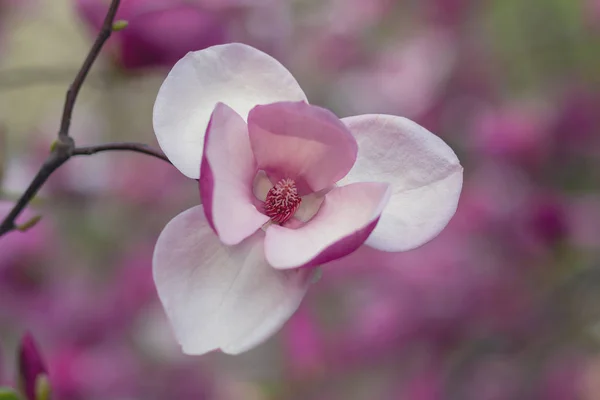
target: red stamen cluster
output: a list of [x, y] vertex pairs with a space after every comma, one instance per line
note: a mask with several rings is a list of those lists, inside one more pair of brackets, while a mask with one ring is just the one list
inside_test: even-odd
[[275, 186], [271, 188], [267, 194], [266, 199], [264, 204], [265, 214], [270, 217], [273, 222], [282, 224], [289, 220], [294, 214], [298, 208], [301, 202], [301, 198], [298, 195], [295, 182], [291, 179], [281, 179]]

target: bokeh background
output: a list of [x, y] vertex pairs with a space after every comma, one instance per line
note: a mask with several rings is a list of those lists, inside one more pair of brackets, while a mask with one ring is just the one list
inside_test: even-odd
[[[322, 279], [312, 287], [298, 312], [273, 339], [249, 353], [234, 357], [216, 353], [197, 358], [181, 355], [156, 296], [151, 274], [151, 253], [158, 234], [171, 217], [198, 202], [197, 186], [163, 161], [133, 153], [106, 153], [73, 159], [53, 175], [24, 216], [43, 215], [42, 221], [26, 233], [14, 232], [0, 239], [0, 384], [15, 383], [15, 354], [20, 335], [29, 330], [38, 341], [47, 363], [56, 400], [190, 400], [398, 400], [536, 400], [600, 399], [600, 107], [600, 0], [123, 0], [119, 17], [130, 22], [125, 30], [115, 33], [94, 67], [77, 103], [71, 133], [79, 146], [114, 141], [138, 141], [156, 145], [150, 119], [155, 95], [170, 66], [186, 52], [229, 41], [245, 42], [272, 54], [294, 73], [312, 103], [332, 109], [339, 117], [376, 112], [408, 116], [439, 135], [455, 149], [465, 168], [465, 183], [457, 214], [441, 235], [421, 248], [384, 259], [363, 249], [362, 263], [344, 259], [324, 266]], [[89, 48], [109, 3], [105, 0], [0, 0], [0, 156], [2, 217], [45, 159], [56, 132], [66, 89]]]

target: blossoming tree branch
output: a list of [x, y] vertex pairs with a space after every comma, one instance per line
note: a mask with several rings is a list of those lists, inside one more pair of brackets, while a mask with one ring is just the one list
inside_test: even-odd
[[159, 90], [153, 112], [153, 127], [165, 156], [139, 144], [116, 144], [78, 149], [69, 135], [69, 123], [79, 88], [102, 46], [111, 33], [119, 1], [114, 0], [110, 8], [101, 31], [69, 92], [57, 141], [48, 160], [0, 228], [2, 234], [19, 227], [13, 221], [53, 171], [73, 156], [112, 150], [133, 150], [168, 160], [184, 175], [199, 182], [199, 204], [175, 216], [165, 227], [157, 240], [152, 261], [155, 286], [178, 341], [185, 353], [197, 355], [216, 350], [231, 354], [243, 353], [268, 339], [293, 315], [317, 275], [333, 261], [356, 257], [368, 266], [374, 262], [364, 256], [363, 248], [384, 254], [405, 251], [419, 247], [439, 234], [455, 213], [462, 186], [463, 169], [453, 150], [441, 139], [413, 121], [394, 115], [374, 114], [340, 118], [328, 110], [311, 104], [291, 73], [271, 56], [245, 44], [231, 43], [190, 52], [175, 64]]

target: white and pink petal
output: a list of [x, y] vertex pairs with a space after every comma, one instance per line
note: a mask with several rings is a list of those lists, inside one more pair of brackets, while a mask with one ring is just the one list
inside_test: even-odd
[[305, 224], [295, 229], [289, 228], [284, 226], [272, 225], [266, 230], [265, 245], [265, 252], [268, 263], [278, 269], [286, 269], [304, 267], [314, 267], [345, 256], [351, 253], [361, 246], [375, 228], [382, 212], [389, 200], [391, 192], [388, 184], [373, 182], [362, 182], [334, 188], [326, 194], [324, 200], [315, 216]]
[[361, 115], [342, 120], [354, 135], [359, 145], [359, 153], [354, 167], [341, 183], [368, 181], [389, 182], [392, 188], [392, 194], [388, 205], [382, 214], [379, 223], [365, 244], [386, 251], [403, 251], [415, 248], [436, 237], [447, 224], [456, 211], [463, 181], [463, 169], [455, 153], [444, 141], [423, 127], [412, 121], [402, 117], [387, 115]]
[[351, 169], [355, 161], [358, 149], [356, 141], [346, 126], [331, 111], [302, 102], [280, 102], [272, 104], [257, 106], [250, 111], [248, 118], [250, 141], [259, 169], [264, 170], [270, 179], [274, 183], [286, 178], [294, 180], [301, 196], [328, 188], [344, 177]]
[[281, 101], [305, 101], [306, 97], [296, 80], [284, 66], [272, 57], [252, 47], [238, 43], [230, 43], [211, 47], [187, 54], [173, 67], [159, 90], [153, 112], [153, 126], [160, 146], [170, 160], [184, 175], [195, 179], [199, 177], [205, 132], [213, 109], [218, 102], [225, 103], [245, 119], [252, 108], [260, 104], [268, 104]]
[[209, 223], [224, 244], [229, 245], [235, 245], [251, 235], [270, 219], [257, 210], [254, 204], [253, 183], [256, 172], [256, 164], [250, 145], [246, 123], [234, 110], [222, 103], [218, 103], [211, 117], [207, 130], [204, 146], [204, 152], [199, 183], [200, 193], [205, 214]]
[[235, 246], [224, 246], [213, 233], [206, 220], [201, 206], [196, 206], [180, 214], [167, 224], [158, 240], [153, 257], [153, 273], [159, 296], [183, 351], [188, 354], [197, 355], [220, 349], [226, 353], [237, 354], [256, 346], [272, 336], [297, 309], [308, 288], [313, 271], [309, 269], [286, 271], [278, 271], [268, 265], [264, 258], [262, 230]]

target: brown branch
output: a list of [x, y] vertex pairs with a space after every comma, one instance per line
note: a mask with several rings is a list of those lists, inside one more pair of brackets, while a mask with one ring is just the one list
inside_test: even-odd
[[71, 156], [65, 156], [58, 152], [53, 152], [44, 163], [26, 190], [16, 203], [10, 212], [5, 218], [0, 227], [0, 236], [16, 229], [17, 227], [15, 220], [26, 206], [30, 202], [52, 173], [68, 160]]
[[72, 155], [74, 156], [83, 155], [92, 155], [100, 152], [111, 151], [131, 151], [149, 155], [167, 162], [171, 163], [170, 161], [163, 153], [152, 148], [147, 145], [139, 143], [126, 143], [122, 142], [120, 143], [109, 143], [95, 146], [79, 147], [75, 148]]
[[121, 143], [108, 143], [103, 145], [79, 147], [73, 149], [69, 155], [65, 155], [63, 151], [53, 151], [49, 157], [42, 166], [24, 193], [19, 199], [0, 227], [0, 236], [18, 228], [15, 220], [21, 212], [33, 198], [37, 192], [51, 175], [58, 168], [72, 157], [86, 155], [91, 155], [102, 152], [111, 151], [131, 151], [151, 156], [169, 163], [171, 163], [169, 159], [161, 152], [141, 143], [119, 142]]
[[113, 24], [121, 0], [113, 0], [109, 8], [101, 29], [83, 64], [73, 82], [67, 91], [59, 133], [59, 139], [65, 139], [69, 136], [69, 132], [72, 114], [78, 94], [92, 66], [105, 43], [110, 37], [113, 31]]
[[16, 219], [26, 206], [32, 200], [51, 174], [63, 164], [72, 156], [75, 149], [75, 142], [69, 134], [71, 119], [77, 96], [93, 64], [105, 43], [111, 35], [115, 16], [121, 0], [112, 0], [102, 27], [95, 41], [74, 80], [67, 91], [58, 137], [52, 148], [51, 153], [39, 170], [33, 180], [0, 225], [0, 236], [16, 229]]

